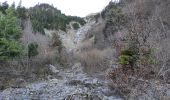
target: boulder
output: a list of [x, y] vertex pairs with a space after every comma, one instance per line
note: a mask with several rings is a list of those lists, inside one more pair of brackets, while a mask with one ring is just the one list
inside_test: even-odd
[[69, 95], [63, 100], [103, 100], [101, 98], [96, 95], [94, 95], [83, 93], [79, 93], [81, 94], [75, 94]]
[[52, 73], [56, 74], [60, 72], [60, 71], [56, 69], [56, 67], [50, 64], [49, 67]]

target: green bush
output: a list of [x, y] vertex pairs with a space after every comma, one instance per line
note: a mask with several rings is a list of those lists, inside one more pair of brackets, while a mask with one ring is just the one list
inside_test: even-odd
[[73, 26], [74, 30], [76, 30], [80, 28], [78, 23], [74, 23]]
[[123, 65], [127, 65], [131, 63], [130, 62], [133, 60], [132, 56], [125, 55], [121, 55], [119, 58], [119, 64]]
[[134, 51], [130, 50], [123, 50], [120, 55], [119, 58], [119, 64], [120, 64], [124, 66], [126, 65], [130, 65], [132, 68], [136, 62], [136, 61], [138, 58], [137, 52], [136, 54]]
[[121, 53], [121, 55], [125, 55], [132, 56], [136, 53], [135, 52], [130, 50], [123, 50]]
[[17, 24], [17, 19], [14, 15], [14, 11], [15, 11], [12, 7], [8, 8], [5, 12], [6, 12], [6, 15], [5, 15], [0, 12], [0, 60], [5, 60], [12, 59], [18, 56], [22, 53], [22, 46], [19, 41], [19, 40], [21, 36], [21, 29]]
[[4, 3], [3, 1], [2, 5], [0, 1], [0, 11], [4, 14], [6, 14], [6, 10], [8, 9], [9, 5], [6, 0]]
[[137, 47], [135, 43], [131, 42], [131, 45], [130, 43], [129, 48], [122, 51], [121, 52], [121, 53], [119, 57], [119, 64], [120, 64], [125, 67], [130, 66], [128, 67], [134, 68], [134, 64], [136, 67], [147, 66], [149, 66], [155, 63], [153, 56], [153, 52], [154, 52], [151, 48], [143, 47]]
[[28, 55], [30, 59], [32, 57], [38, 55], [38, 44], [35, 42], [31, 43], [28, 45]]

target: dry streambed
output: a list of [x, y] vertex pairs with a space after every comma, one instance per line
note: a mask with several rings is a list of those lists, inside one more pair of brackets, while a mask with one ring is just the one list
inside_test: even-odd
[[60, 72], [56, 73], [59, 78], [56, 78], [50, 79], [47, 81], [40, 82], [29, 84], [24, 87], [20, 88], [9, 88], [1, 92], [0, 93], [0, 100], [38, 100], [36, 99], [45, 100], [123, 100], [115, 94], [115, 92], [110, 90], [107, 86], [107, 81], [102, 80], [98, 78], [91, 76], [88, 75], [83, 72], [82, 68], [80, 63], [76, 63], [72, 68], [66, 69], [59, 69], [59, 71]]

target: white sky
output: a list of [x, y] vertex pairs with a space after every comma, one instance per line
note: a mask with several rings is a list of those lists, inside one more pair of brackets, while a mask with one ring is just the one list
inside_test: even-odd
[[[40, 3], [44, 3], [53, 4], [54, 6], [55, 7], [61, 10], [61, 12], [65, 13], [66, 15], [79, 16], [84, 17], [89, 14], [98, 12], [102, 10], [111, 0], [22, 0], [22, 5], [28, 8], [28, 7], [32, 7], [37, 4]], [[12, 4], [14, 1], [17, 6], [20, 0], [0, 0], [0, 2], [8, 1], [7, 2], [9, 3], [7, 4]]]

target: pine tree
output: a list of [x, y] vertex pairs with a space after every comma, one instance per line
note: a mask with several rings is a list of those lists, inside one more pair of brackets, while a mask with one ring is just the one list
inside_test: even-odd
[[17, 19], [14, 15], [14, 9], [11, 7], [6, 10], [6, 15], [5, 15], [0, 12], [0, 60], [5, 60], [15, 58], [15, 57], [20, 55], [22, 50], [22, 47], [19, 41], [21, 34], [21, 30], [19, 26], [17, 24]]

